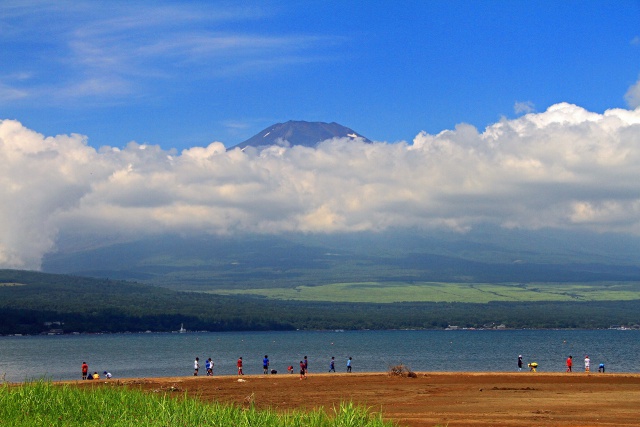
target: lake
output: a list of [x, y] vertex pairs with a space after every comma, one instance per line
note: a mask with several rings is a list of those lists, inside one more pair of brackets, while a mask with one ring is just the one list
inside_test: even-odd
[[330, 358], [335, 356], [337, 372], [346, 372], [346, 360], [352, 356], [353, 372], [384, 372], [390, 366], [402, 363], [415, 371], [516, 371], [517, 356], [521, 354], [525, 363], [537, 361], [540, 372], [564, 372], [566, 358], [571, 354], [574, 359], [574, 371], [582, 371], [584, 355], [590, 355], [592, 371], [597, 371], [598, 363], [606, 363], [607, 372], [640, 372], [640, 330], [476, 330], [438, 331], [302, 331], [280, 332], [211, 332], [163, 333], [0, 337], [0, 380], [16, 382], [45, 377], [54, 380], [80, 379], [80, 365], [86, 360], [91, 372], [110, 371], [115, 378], [181, 376], [190, 376], [193, 372], [193, 359], [200, 357], [202, 375], [204, 371], [204, 361], [211, 356], [215, 364], [214, 375], [236, 374], [236, 358], [243, 356], [245, 374], [262, 374], [262, 357], [268, 354], [272, 368], [283, 374], [289, 364], [296, 368], [305, 354], [309, 360], [309, 372], [327, 372]]

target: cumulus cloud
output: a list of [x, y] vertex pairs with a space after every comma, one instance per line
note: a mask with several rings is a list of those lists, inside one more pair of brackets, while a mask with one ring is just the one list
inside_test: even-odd
[[550, 227], [640, 234], [640, 110], [613, 109], [600, 114], [564, 103], [511, 120], [504, 119], [481, 131], [465, 123], [435, 135], [422, 132], [410, 143], [372, 143], [336, 139], [324, 142], [317, 148], [276, 146], [265, 149], [227, 150], [221, 142], [176, 152], [133, 142], [123, 148], [103, 147], [97, 150], [87, 145], [85, 137], [78, 135], [43, 136], [13, 120], [0, 121], [0, 259], [2, 267], [38, 268], [42, 255], [55, 249], [56, 239], [75, 234], [101, 239], [117, 236], [133, 237], [169, 232], [211, 234], [300, 232], [331, 233], [384, 230], [390, 227], [444, 228], [463, 232], [481, 224], [532, 229]]

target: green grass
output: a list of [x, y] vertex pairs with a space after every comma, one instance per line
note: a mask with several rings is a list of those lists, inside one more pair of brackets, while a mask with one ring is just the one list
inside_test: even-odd
[[396, 282], [350, 282], [315, 286], [300, 286], [293, 288], [248, 289], [218, 289], [211, 293], [230, 295], [252, 295], [265, 297], [271, 299], [307, 301], [385, 303], [406, 302], [442, 302], [487, 303], [493, 301], [520, 302], [551, 301], [616, 301], [640, 299], [640, 282], [561, 283], [494, 284], [490, 283], [457, 283], [423, 282], [410, 283]]
[[100, 387], [84, 389], [68, 385], [56, 385], [45, 380], [13, 386], [5, 384], [0, 386], [0, 426], [14, 427], [31, 426], [131, 426], [160, 427], [179, 426], [190, 427], [194, 426], [274, 427], [278, 426], [323, 427], [392, 427], [395, 423], [383, 420], [380, 414], [373, 415], [367, 410], [349, 403], [343, 403], [329, 415], [321, 409], [308, 412], [293, 412], [283, 413], [272, 410], [259, 410], [253, 407], [246, 408], [216, 403], [207, 403], [185, 396], [177, 398], [164, 394], [151, 394], [122, 387]]

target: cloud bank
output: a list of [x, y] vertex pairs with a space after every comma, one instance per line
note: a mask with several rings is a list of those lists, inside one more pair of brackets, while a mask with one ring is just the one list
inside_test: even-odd
[[0, 245], [0, 267], [38, 268], [43, 255], [55, 249], [57, 238], [72, 235], [90, 236], [96, 240], [124, 236], [131, 238], [168, 232], [210, 234], [303, 232], [334, 233], [383, 230], [392, 227], [444, 228], [464, 232], [480, 224], [536, 229], [545, 227], [640, 234], [640, 110], [613, 109], [600, 114], [563, 102], [540, 113], [530, 113], [513, 120], [504, 119], [480, 131], [466, 123], [434, 135], [422, 132], [410, 143], [366, 143], [343, 140], [326, 141], [316, 149], [297, 146], [226, 151], [221, 142], [177, 152], [132, 142], [122, 149], [106, 147], [97, 150], [89, 146], [84, 136], [74, 134], [46, 137], [13, 120], [0, 121]]

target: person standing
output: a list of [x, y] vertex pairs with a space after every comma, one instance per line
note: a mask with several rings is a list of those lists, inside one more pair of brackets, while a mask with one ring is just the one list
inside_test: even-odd
[[300, 361], [300, 380], [305, 379], [306, 379], [306, 374], [305, 363], [304, 361]]
[[566, 372], [572, 372], [572, 357], [571, 355], [567, 358], [566, 362], [567, 368]]
[[331, 357], [330, 363], [329, 372], [335, 372], [335, 357]]
[[349, 357], [347, 361], [347, 373], [351, 373], [352, 371], [352, 364], [351, 366], [352, 361], [352, 357]]
[[243, 372], [243, 364], [242, 357], [239, 357], [238, 361], [237, 359], [237, 363], [238, 375], [244, 375]]
[[88, 373], [88, 365], [87, 363], [83, 361], [81, 367], [82, 375], [82, 379], [85, 380], [87, 379]]
[[590, 360], [588, 355], [586, 355], [584, 361], [585, 368], [585, 372], [590, 372]]
[[308, 359], [306, 355], [305, 355], [303, 359], [305, 374], [305, 379], [308, 373]]
[[196, 357], [194, 363], [194, 374], [192, 375], [196, 376], [198, 375], [199, 367], [199, 359], [200, 358]]
[[269, 362], [268, 355], [265, 355], [263, 359], [263, 372], [264, 374], [268, 374]]
[[522, 370], [523, 364], [522, 355], [520, 355], [519, 354], [517, 364], [519, 372], [520, 371]]

